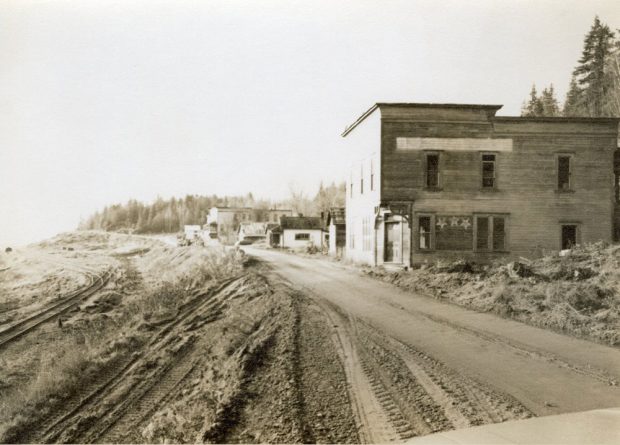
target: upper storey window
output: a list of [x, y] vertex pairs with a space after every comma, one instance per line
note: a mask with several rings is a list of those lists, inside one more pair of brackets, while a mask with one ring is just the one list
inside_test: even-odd
[[567, 155], [559, 155], [557, 159], [558, 173], [558, 190], [562, 191], [566, 191], [571, 190], [571, 156]]
[[426, 188], [439, 188], [439, 153], [428, 153], [426, 156]]
[[482, 188], [487, 189], [491, 189], [496, 187], [496, 154], [482, 154]]
[[374, 189], [374, 164], [372, 160], [371, 159], [370, 170], [370, 190], [373, 191]]
[[349, 189], [350, 193], [350, 198], [353, 198], [353, 176], [351, 172], [350, 183], [350, 185]]
[[363, 165], [360, 170], [360, 194], [363, 194], [364, 192], [364, 178]]

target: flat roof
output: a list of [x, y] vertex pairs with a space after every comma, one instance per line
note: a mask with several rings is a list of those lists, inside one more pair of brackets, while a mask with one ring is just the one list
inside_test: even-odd
[[[504, 105], [484, 104], [468, 104], [446, 103], [414, 103], [392, 102], [378, 102], [374, 104], [355, 121], [344, 130], [341, 136], [344, 137], [348, 134], [369, 116], [378, 108], [383, 107], [398, 107], [421, 108], [436, 108], [486, 110], [497, 111]], [[514, 121], [547, 122], [563, 122], [586, 123], [620, 123], [620, 118], [612, 117], [532, 117], [510, 116], [493, 116], [492, 120], [509, 122]]]
[[378, 102], [374, 104], [355, 121], [345, 129], [341, 136], [344, 137], [377, 109], [381, 107], [399, 107], [422, 108], [441, 108], [464, 109], [479, 109], [496, 111], [503, 107], [503, 105], [485, 104], [468, 104], [446, 103], [418, 103], [396, 102]]
[[614, 117], [567, 117], [559, 116], [555, 117], [547, 116], [542, 117], [508, 116], [494, 116], [492, 120], [510, 122], [514, 121], [531, 122], [564, 122], [587, 123], [616, 123], [620, 122], [620, 118]]

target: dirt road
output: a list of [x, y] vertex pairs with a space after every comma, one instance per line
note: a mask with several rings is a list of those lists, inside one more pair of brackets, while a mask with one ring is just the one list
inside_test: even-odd
[[331, 321], [350, 386], [350, 396], [360, 427], [362, 441], [384, 442], [447, 429], [520, 418], [620, 406], [620, 350], [572, 338], [487, 314], [474, 312], [427, 297], [404, 292], [393, 286], [364, 277], [349, 269], [328, 261], [300, 257], [269, 250], [249, 248], [245, 251], [272, 266], [272, 273], [279, 276], [313, 299]]

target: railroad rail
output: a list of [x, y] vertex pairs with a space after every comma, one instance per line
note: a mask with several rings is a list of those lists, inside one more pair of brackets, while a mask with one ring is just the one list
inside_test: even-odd
[[9, 343], [16, 340], [46, 322], [60, 316], [79, 305], [85, 299], [91, 296], [106, 285], [111, 275], [110, 270], [106, 270], [102, 275], [90, 275], [91, 281], [89, 285], [73, 292], [59, 302], [50, 306], [11, 325], [0, 332], [0, 350]]

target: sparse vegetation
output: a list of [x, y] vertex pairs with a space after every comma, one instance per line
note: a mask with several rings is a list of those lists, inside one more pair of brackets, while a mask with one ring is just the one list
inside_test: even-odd
[[615, 346], [620, 345], [620, 246], [607, 246], [601, 243], [574, 247], [566, 256], [549, 255], [535, 261], [519, 261], [506, 264], [498, 263], [488, 267], [463, 261], [439, 262], [413, 270], [389, 273], [381, 269], [365, 269], [368, 274], [393, 283], [403, 288], [433, 295], [460, 305], [484, 312], [491, 312], [509, 318]]
[[[81, 310], [73, 314], [57, 329], [43, 338], [44, 344], [27, 337], [23, 339], [21, 347], [29, 352], [24, 358], [19, 352], [19, 345], [11, 345], [14, 349], [4, 356], [0, 381], [3, 385], [0, 401], [0, 442], [13, 441], [18, 433], [100, 380], [108, 367], [113, 367], [142, 347], [149, 339], [149, 324], [174, 317], [183, 303], [193, 294], [221, 280], [237, 275], [242, 271], [245, 258], [242, 252], [206, 249], [189, 253], [182, 262], [169, 266], [175, 269], [176, 278], [168, 281], [153, 281], [145, 285], [140, 283], [140, 274], [127, 259], [123, 260], [125, 266], [118, 269], [118, 279], [114, 285], [115, 289], [103, 291], [93, 301], [83, 305]], [[178, 252], [155, 248], [143, 256], [142, 260], [160, 262]], [[34, 363], [36, 367], [30, 375], [24, 374], [17, 384], [2, 383], [4, 377], [29, 367]], [[90, 233], [85, 233], [85, 239], [99, 243], [109, 242], [110, 235], [92, 237]]]

